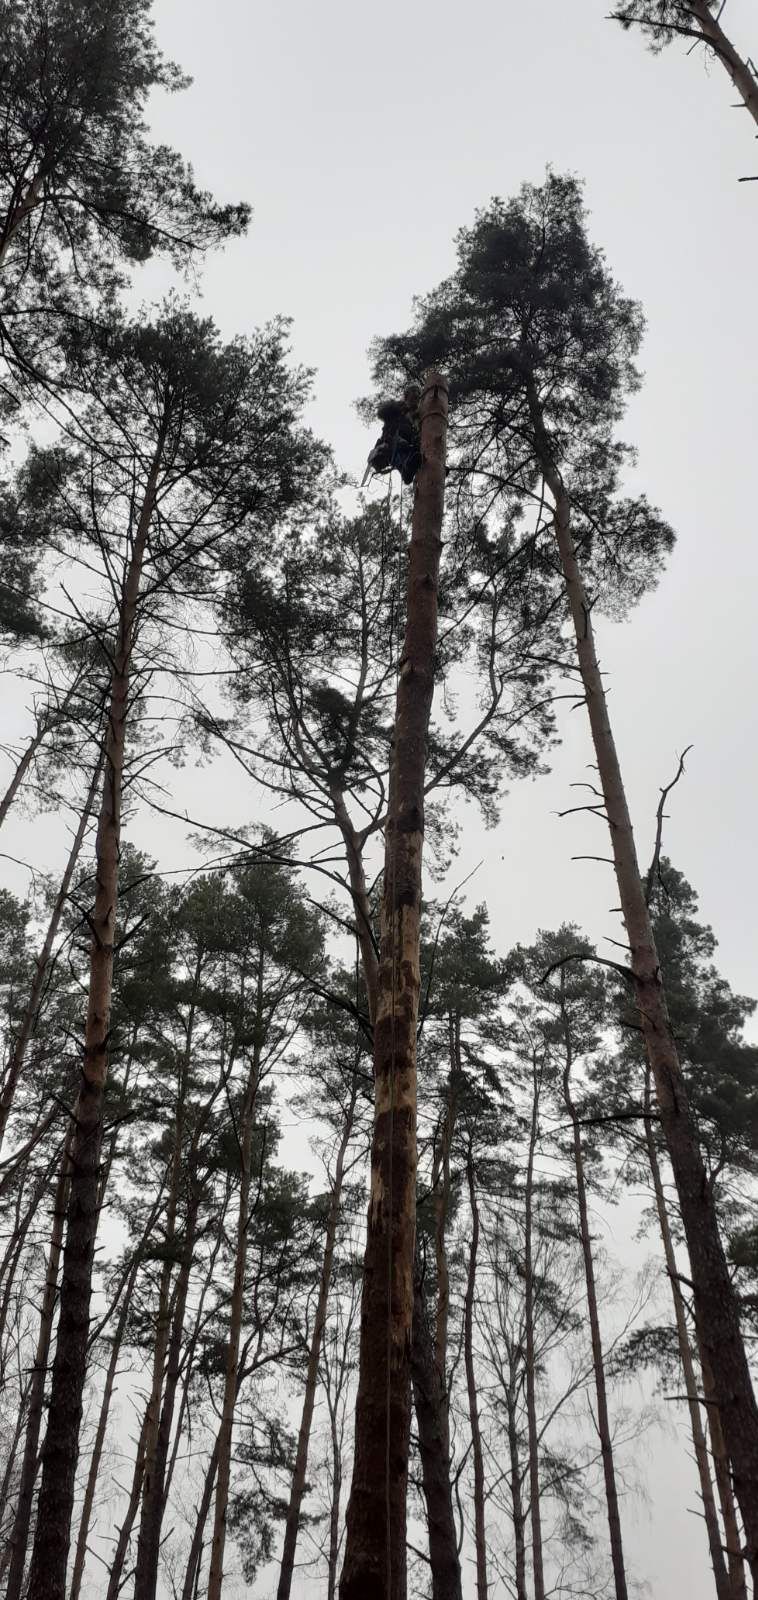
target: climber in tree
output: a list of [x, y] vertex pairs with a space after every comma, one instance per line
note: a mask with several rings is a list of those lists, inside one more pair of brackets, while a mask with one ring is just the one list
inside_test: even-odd
[[366, 469], [361, 487], [365, 485], [372, 472], [382, 474], [395, 469], [399, 471], [404, 483], [411, 484], [421, 464], [421, 454], [419, 446], [419, 432], [418, 409], [421, 392], [418, 385], [410, 385], [405, 389], [402, 400], [389, 399], [382, 401], [377, 407], [376, 414], [383, 425], [381, 435], [369, 454]]

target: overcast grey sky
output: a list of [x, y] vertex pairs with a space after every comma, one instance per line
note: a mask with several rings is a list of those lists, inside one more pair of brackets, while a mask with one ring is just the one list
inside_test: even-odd
[[[643, 859], [649, 851], [658, 786], [672, 776], [677, 750], [693, 742], [686, 781], [673, 798], [665, 846], [698, 889], [720, 941], [720, 964], [737, 989], [758, 992], [758, 847], [755, 821], [756, 533], [753, 485], [757, 388], [755, 266], [758, 242], [758, 185], [736, 181], [758, 169], [758, 145], [723, 72], [676, 46], [657, 59], [605, 19], [606, 0], [414, 0], [405, 7], [261, 0], [155, 0], [159, 42], [196, 80], [189, 93], [155, 104], [155, 131], [193, 160], [198, 178], [225, 199], [249, 198], [255, 208], [252, 232], [208, 266], [203, 303], [230, 335], [279, 312], [292, 315], [294, 353], [318, 372], [311, 420], [347, 470], [360, 473], [370, 439], [351, 406], [369, 382], [365, 351], [371, 336], [406, 324], [412, 294], [432, 287], [452, 266], [454, 233], [492, 194], [509, 195], [525, 179], [540, 181], [547, 162], [585, 177], [593, 231], [625, 289], [643, 302], [647, 317], [643, 391], [634, 401], [625, 432], [639, 446], [638, 482], [674, 525], [680, 541], [664, 582], [623, 627], [600, 626], [600, 645], [612, 688], [612, 708]], [[471, 897], [487, 895], [499, 947], [567, 918], [581, 922], [595, 939], [619, 933], [607, 868], [569, 859], [598, 845], [598, 823], [556, 819], [591, 756], [581, 715], [574, 713], [549, 777], [513, 790], [497, 834], [485, 834], [473, 816], [458, 875], [484, 857]], [[647, 1443], [652, 1505], [627, 1511], [634, 1565], [656, 1600], [711, 1600], [704, 1542], [681, 1448], [658, 1436]], [[744, 53], [758, 52], [758, 6], [754, 0], [730, 0], [723, 20]], [[182, 831], [152, 824], [142, 839], [171, 867], [190, 859]], [[209, 771], [191, 782], [193, 808], [218, 819], [218, 780]], [[249, 820], [250, 790], [235, 795], [223, 787], [226, 820]], [[34, 829], [16, 822], [8, 849], [29, 853]], [[610, 1248], [622, 1248], [617, 1219]]]

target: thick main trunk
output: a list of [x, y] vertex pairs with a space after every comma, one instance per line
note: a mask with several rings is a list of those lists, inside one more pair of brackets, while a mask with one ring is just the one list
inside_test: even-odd
[[[572, 1123], [574, 1161], [579, 1217], [581, 1247], [583, 1258], [597, 1407], [596, 1425], [601, 1449], [612, 1565], [616, 1600], [628, 1600], [620, 1516], [613, 1455], [613, 1447], [608, 1407], [603, 1348], [600, 1325], [581, 1136], [570, 1088], [572, 1049], [569, 1021], [564, 1006], [563, 1015], [566, 1055], [563, 1077], [563, 1090], [566, 1109]], [[562, 994], [565, 984], [565, 969], [561, 971]]]
[[293, 1575], [301, 1509], [306, 1483], [311, 1428], [318, 1380], [318, 1370], [330, 1288], [335, 1243], [340, 1210], [345, 1158], [352, 1133], [357, 1095], [357, 1075], [354, 1081], [336, 1157], [334, 1178], [328, 1213], [318, 1296], [310, 1342], [305, 1386], [294, 1468], [286, 1516], [282, 1556], [276, 1600], [289, 1600]]
[[447, 426], [447, 388], [437, 374], [431, 374], [420, 403], [422, 463], [416, 485], [409, 552], [406, 631], [398, 678], [381, 920], [381, 953], [374, 1037], [375, 1110], [362, 1301], [353, 1477], [347, 1512], [346, 1548], [340, 1588], [341, 1600], [406, 1600], [406, 1504], [410, 1419], [410, 1356], [413, 1302], [416, 1165], [416, 1044], [420, 983], [420, 928], [426, 749], [434, 682]]
[[636, 853], [633, 831], [594, 641], [590, 604], [584, 589], [572, 536], [570, 502], [553, 459], [537, 399], [531, 392], [532, 419], [542, 470], [555, 502], [555, 532], [576, 638], [577, 654], [608, 823], [620, 901], [630, 949], [630, 966], [644, 1041], [653, 1076], [662, 1126], [676, 1186], [692, 1272], [698, 1337], [711, 1366], [724, 1435], [733, 1470], [735, 1491], [746, 1531], [748, 1564], [755, 1582], [758, 1578], [758, 1411], [740, 1327], [738, 1304], [721, 1241], [714, 1198], [703, 1164], [696, 1128], [670, 1024], [650, 915]]
[[645, 1133], [658, 1219], [667, 1271], [672, 1291], [678, 1347], [682, 1368], [701, 1497], [717, 1600], [730, 1600], [731, 1591], [722, 1548], [721, 1533], [713, 1490], [707, 1446], [698, 1394], [698, 1388], [683, 1300], [679, 1286], [678, 1269], [656, 1146], [650, 1118], [650, 1070], [648, 1066], [645, 1089]]
[[534, 1600], [545, 1600], [545, 1590], [541, 1512], [541, 1492], [539, 1462], [539, 1433], [537, 1420], [536, 1399], [535, 1280], [533, 1253], [533, 1210], [534, 1164], [539, 1122], [539, 1081], [535, 1065], [533, 1077], [533, 1097], [525, 1191], [524, 1272], [525, 1378], [529, 1464], [530, 1508]]
[[44, 1398], [57, 1296], [69, 1180], [69, 1153], [64, 1149], [60, 1172], [53, 1199], [52, 1223], [45, 1282], [40, 1313], [39, 1328], [31, 1379], [26, 1431], [15, 1517], [11, 1538], [12, 1553], [5, 1600], [21, 1600], [38, 1459], [38, 1449], [44, 1405]]
[[445, 1392], [440, 1380], [426, 1307], [418, 1257], [414, 1277], [414, 1305], [411, 1362], [412, 1387], [422, 1471], [422, 1481], [426, 1511], [432, 1584], [432, 1600], [462, 1600], [461, 1573], [453, 1506], [450, 1466], [449, 1433]]
[[160, 447], [149, 474], [124, 586], [112, 677], [105, 746], [105, 769], [96, 848], [96, 892], [91, 924], [89, 991], [80, 1088], [75, 1107], [70, 1150], [71, 1175], [55, 1360], [53, 1366], [49, 1418], [42, 1458], [42, 1477], [27, 1600], [64, 1600], [86, 1371], [93, 1264], [99, 1212], [98, 1185], [108, 1053], [118, 890], [122, 795], [131, 666], [142, 567], [155, 501], [160, 455]]
[[19, 1077], [30, 1038], [34, 1029], [55, 941], [89, 822], [94, 806], [103, 766], [102, 755], [96, 766], [79, 820], [43, 943], [35, 963], [35, 973], [29, 997], [5, 1072], [0, 1100], [0, 1144], [1, 1148]]

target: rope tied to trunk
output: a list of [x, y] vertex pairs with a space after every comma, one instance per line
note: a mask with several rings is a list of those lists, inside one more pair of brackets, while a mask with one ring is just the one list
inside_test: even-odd
[[[396, 594], [393, 626], [395, 655], [395, 742], [393, 746], [391, 775], [393, 816], [390, 821], [394, 831], [390, 893], [392, 936], [391, 1027], [390, 1091], [388, 1126], [389, 1148], [388, 1173], [387, 1288], [386, 1369], [385, 1380], [385, 1508], [386, 1530], [386, 1598], [391, 1600], [392, 1586], [391, 1471], [391, 1385], [393, 1244], [392, 1237], [394, 1204], [393, 1185], [395, 1085], [396, 1057], [396, 1019], [398, 940], [396, 904], [397, 856], [397, 794], [396, 771], [397, 697], [400, 674], [401, 645], [400, 624], [403, 563], [403, 485], [401, 479], [397, 537]], [[392, 499], [390, 482], [388, 498], [389, 532], [391, 539], [392, 527]]]

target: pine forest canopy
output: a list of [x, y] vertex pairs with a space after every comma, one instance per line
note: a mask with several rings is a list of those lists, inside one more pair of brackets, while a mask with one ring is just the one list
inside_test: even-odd
[[[715, 1600], [748, 1600], [758, 1581], [758, 1418], [752, 1378], [758, 1329], [758, 1049], [750, 1033], [756, 1001], [732, 988], [669, 829], [686, 758], [634, 834], [602, 647], [625, 621], [636, 667], [665, 661], [634, 609], [654, 593], [676, 548], [673, 528], [638, 485], [645, 462], [623, 438], [626, 410], [640, 393], [644, 316], [595, 240], [581, 179], [556, 170], [487, 201], [457, 230], [449, 272], [432, 288], [404, 278], [408, 325], [371, 343], [374, 391], [357, 412], [383, 422], [382, 474], [359, 491], [310, 424], [320, 376], [298, 360], [298, 326], [262, 302], [236, 334], [198, 302], [205, 260], [248, 229], [249, 203], [214, 198], [178, 151], [154, 135], [158, 105], [191, 82], [159, 49], [160, 17], [147, 0], [5, 0], [0, 5], [0, 616], [4, 677], [22, 695], [23, 733], [6, 732], [0, 935], [0, 1592], [4, 1600], [217, 1600], [241, 1593], [336, 1600], [629, 1600], [650, 1574], [634, 1525], [662, 1410], [676, 1418], [674, 1495], [698, 1516], [687, 1555]], [[501, 941], [496, 909], [513, 898], [507, 863], [520, 852], [521, 780], [539, 794], [583, 718], [593, 757], [564, 809], [597, 829], [552, 927], [514, 901], [517, 937]], [[756, 70], [727, 35], [723, 5], [629, 0], [608, 19], [657, 52], [677, 43], [725, 66], [741, 106], [758, 119]], [[585, 934], [586, 874], [612, 869], [622, 935]], [[179, 868], [162, 859], [165, 839], [185, 841]], [[485, 829], [488, 873], [468, 870]]]

